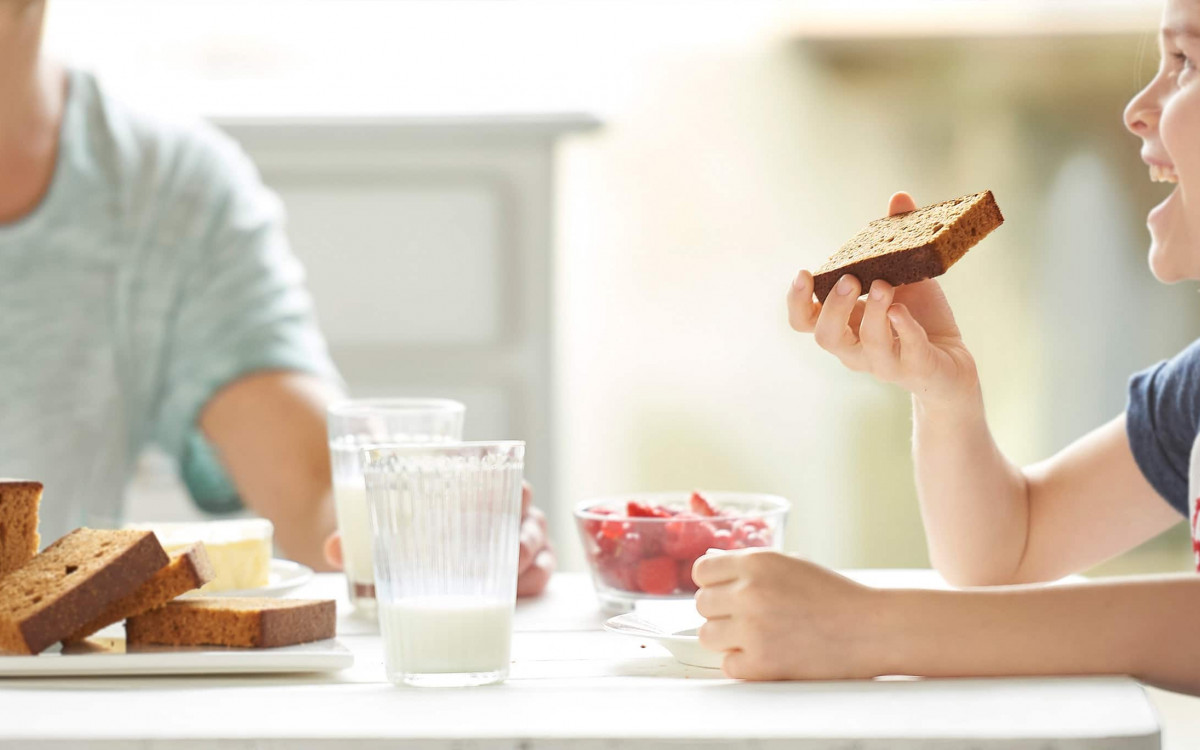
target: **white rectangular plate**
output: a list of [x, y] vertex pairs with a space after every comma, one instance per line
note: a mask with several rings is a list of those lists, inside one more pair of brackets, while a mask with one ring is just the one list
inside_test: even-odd
[[83, 647], [73, 647], [70, 653], [64, 653], [57, 644], [38, 656], [0, 656], [0, 677], [29, 677], [228, 674], [318, 672], [341, 670], [354, 664], [353, 654], [335, 639], [275, 648], [246, 649], [197, 647], [143, 647], [133, 652], [126, 652], [124, 638], [91, 638]]

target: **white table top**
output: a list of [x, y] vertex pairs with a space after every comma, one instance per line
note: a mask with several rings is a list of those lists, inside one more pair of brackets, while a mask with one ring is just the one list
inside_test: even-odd
[[[580, 574], [560, 574], [541, 599], [518, 604], [510, 679], [501, 685], [453, 690], [393, 687], [384, 677], [381, 641], [370, 625], [346, 616], [339, 620], [339, 640], [356, 654], [354, 667], [328, 675], [16, 679], [0, 680], [0, 746], [13, 749], [87, 746], [153, 748], [200, 747], [219, 739], [246, 748], [380, 748], [385, 747], [508, 748], [644, 748], [704, 743], [704, 747], [907, 749], [924, 748], [1088, 748], [1092, 750], [1160, 748], [1159, 724], [1140, 684], [1126, 677], [1037, 679], [888, 680], [823, 683], [744, 683], [723, 679], [717, 671], [682, 666], [656, 644], [605, 632], [589, 581]], [[939, 585], [930, 571], [870, 571], [854, 577], [878, 585]], [[345, 598], [341, 576], [319, 576], [296, 596]]]

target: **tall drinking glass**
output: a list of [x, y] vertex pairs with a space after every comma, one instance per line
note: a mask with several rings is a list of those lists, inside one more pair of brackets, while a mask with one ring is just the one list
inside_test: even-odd
[[397, 684], [440, 687], [482, 685], [507, 678], [516, 590], [524, 442], [504, 441], [435, 446], [387, 446], [363, 450], [368, 503], [373, 536], [376, 588], [388, 679]]
[[360, 451], [366, 446], [384, 444], [440, 444], [461, 441], [465, 408], [461, 402], [444, 399], [396, 398], [392, 399], [353, 399], [336, 402], [328, 408], [328, 431], [337, 517], [342, 543], [344, 569], [348, 583], [350, 600], [358, 614], [373, 619], [376, 611], [371, 539]]

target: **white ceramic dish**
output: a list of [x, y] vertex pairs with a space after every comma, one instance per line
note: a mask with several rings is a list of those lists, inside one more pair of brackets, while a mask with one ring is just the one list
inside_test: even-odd
[[606, 630], [619, 634], [657, 642], [669, 651], [680, 662], [686, 665], [711, 669], [720, 669], [724, 654], [703, 648], [700, 644], [695, 627], [673, 630], [664, 629], [660, 622], [646, 618], [634, 612], [616, 616], [606, 621], [604, 626]]
[[269, 565], [269, 583], [265, 586], [251, 589], [208, 592], [193, 592], [184, 596], [241, 597], [279, 597], [309, 582], [313, 578], [314, 572], [308, 567], [296, 562], [279, 559], [271, 559]]
[[341, 670], [354, 664], [353, 654], [335, 639], [268, 649], [143, 647], [133, 652], [125, 652], [125, 638], [93, 637], [81, 645], [72, 646], [69, 653], [64, 653], [58, 644], [37, 656], [0, 656], [0, 677], [59, 677], [157, 675], [184, 675], [321, 672]]

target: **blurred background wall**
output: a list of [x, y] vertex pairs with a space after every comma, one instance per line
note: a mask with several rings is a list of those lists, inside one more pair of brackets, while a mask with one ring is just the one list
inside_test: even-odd
[[[591, 495], [698, 487], [778, 493], [794, 501], [788, 548], [838, 567], [927, 565], [909, 458], [910, 413], [907, 395], [849, 372], [787, 326], [782, 295], [800, 267], [814, 268], [904, 188], [922, 203], [993, 189], [1007, 222], [948, 275], [943, 283], [980, 368], [991, 423], [1001, 446], [1018, 462], [1037, 460], [1122, 411], [1128, 374], [1175, 352], [1196, 336], [1200, 304], [1192, 286], [1161, 287], [1146, 269], [1145, 213], [1166, 191], [1150, 183], [1120, 111], [1155, 69], [1158, 4], [1136, 0], [1106, 2], [464, 2], [51, 0], [50, 51], [97, 71], [111, 87], [141, 105], [207, 116], [240, 138], [290, 208], [293, 244], [309, 266], [324, 269], [314, 288], [320, 314], [353, 393], [454, 395], [468, 401], [468, 434], [528, 439], [566, 568], [582, 564], [568, 509]], [[412, 204], [407, 181], [364, 195], [360, 176], [386, 162], [410, 176], [412, 157], [434, 171], [486, 162], [539, 207], [520, 214], [516, 275], [503, 273], [495, 232], [514, 209], [468, 187], [413, 217], [429, 232], [407, 232], [389, 208]], [[527, 327], [517, 339], [467, 355], [439, 339], [414, 342], [404, 318], [461, 282], [514, 301]], [[396, 283], [411, 305], [377, 308], [397, 321], [364, 350], [353, 315], [372, 315], [352, 274], [330, 283], [331, 270], [352, 266], [367, 252], [360, 272], [398, 278], [414, 267], [428, 283]], [[167, 469], [151, 457], [130, 490], [130, 515], [182, 516], [189, 513]], [[1190, 556], [1183, 527], [1101, 568], [1102, 572], [1184, 569]], [[487, 312], [441, 332], [488, 329]], [[365, 128], [374, 140], [346, 145], [346, 128]], [[444, 260], [474, 244], [481, 262]], [[445, 232], [459, 223], [481, 229], [478, 238]], [[300, 161], [308, 170], [304, 190], [295, 181]]]

